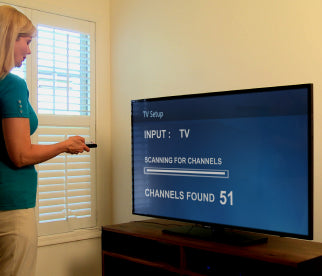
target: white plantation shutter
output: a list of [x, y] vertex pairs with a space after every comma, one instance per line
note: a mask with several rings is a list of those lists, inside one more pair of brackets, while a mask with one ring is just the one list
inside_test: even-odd
[[[70, 136], [79, 135], [84, 137], [87, 142], [95, 141], [95, 76], [94, 72], [95, 64], [95, 28], [94, 23], [28, 9], [22, 9], [37, 27], [37, 37], [32, 40], [32, 55], [24, 62], [22, 67], [15, 68], [12, 72], [26, 79], [30, 92], [31, 103], [38, 114], [39, 124], [38, 128], [32, 139], [33, 143], [50, 144], [64, 141]], [[95, 165], [95, 148], [89, 153], [85, 152], [77, 155], [63, 154], [36, 166], [38, 173], [38, 186], [37, 209], [39, 225], [38, 230], [40, 235], [69, 232], [76, 229], [92, 227], [96, 226]]]
[[38, 94], [38, 114], [45, 114], [83, 115], [90, 115], [90, 35], [46, 26], [38, 25]]
[[[62, 154], [48, 161], [38, 165], [38, 206], [40, 229], [43, 224], [48, 224], [52, 230], [54, 224], [59, 228], [65, 228], [70, 229], [74, 228], [90, 226], [92, 224], [93, 212], [93, 185], [94, 181], [93, 176], [94, 152], [90, 153], [84, 153], [76, 155]], [[90, 138], [90, 129], [85, 127], [78, 128], [68, 127], [44, 127], [40, 126], [38, 132], [38, 144], [49, 144], [59, 142], [67, 139], [69, 135], [80, 135], [86, 138]], [[64, 225], [68, 221], [70, 225]]]
[[[94, 25], [90, 22], [44, 13], [37, 11], [32, 12], [32, 22], [37, 25], [38, 32], [34, 48], [38, 59], [34, 64], [37, 70], [33, 71], [33, 78], [37, 79], [36, 85], [37, 97], [32, 99], [37, 110], [39, 122], [39, 126], [34, 139], [40, 144], [48, 144], [60, 142], [71, 136], [78, 135], [83, 136], [87, 142], [95, 141], [95, 113], [94, 98], [95, 94], [94, 57], [95, 42], [94, 37]], [[77, 229], [96, 226], [95, 167], [95, 148], [89, 153], [85, 152], [77, 155], [62, 154], [46, 162], [37, 165], [38, 175], [38, 207], [39, 235], [66, 232]]]

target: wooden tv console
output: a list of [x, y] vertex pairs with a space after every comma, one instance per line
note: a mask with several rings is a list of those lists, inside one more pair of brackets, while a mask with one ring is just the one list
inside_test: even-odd
[[265, 243], [247, 246], [239, 246], [231, 245], [182, 236], [165, 234], [162, 230], [179, 225], [185, 225], [189, 223], [178, 222], [161, 219], [146, 220], [106, 226], [102, 227], [102, 270], [104, 276], [115, 275], [147, 275], [151, 276], [166, 275], [182, 275], [199, 276], [206, 275], [235, 276], [298, 275], [312, 276], [322, 275], [322, 243], [267, 235], [269, 241]]

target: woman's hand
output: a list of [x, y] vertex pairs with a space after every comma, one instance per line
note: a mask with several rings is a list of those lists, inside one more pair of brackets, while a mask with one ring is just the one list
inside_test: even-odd
[[79, 136], [71, 136], [73, 137], [69, 137], [65, 142], [66, 146], [66, 153], [75, 154], [82, 153], [84, 150], [88, 152], [91, 150], [86, 146], [84, 138]]

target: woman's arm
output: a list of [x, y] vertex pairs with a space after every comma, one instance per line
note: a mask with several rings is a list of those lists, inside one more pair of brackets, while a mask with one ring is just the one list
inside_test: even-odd
[[30, 134], [29, 119], [27, 118], [4, 118], [2, 122], [3, 133], [7, 151], [12, 162], [18, 167], [24, 167], [22, 166], [37, 164], [48, 160], [64, 152], [75, 154], [85, 151], [89, 152], [90, 150], [85, 144], [85, 138], [78, 136], [74, 136], [62, 142], [49, 145], [43, 145], [31, 144]]

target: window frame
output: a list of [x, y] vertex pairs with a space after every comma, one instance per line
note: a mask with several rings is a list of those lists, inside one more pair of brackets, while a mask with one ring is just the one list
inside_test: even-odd
[[[76, 115], [52, 115], [38, 114], [39, 125], [54, 126], [74, 126], [78, 127], [89, 126], [91, 139], [95, 140], [96, 131], [95, 100], [95, 59], [96, 55], [95, 50], [95, 23], [88, 21], [31, 9], [13, 6], [28, 16], [37, 28], [38, 24], [75, 32], [90, 34], [90, 116]], [[91, 161], [91, 198], [93, 202], [91, 206], [91, 216], [89, 222], [84, 225], [80, 222], [75, 222], [70, 220], [65, 223], [51, 223], [38, 224], [38, 230], [39, 236], [58, 234], [58, 241], [61, 240], [61, 235], [66, 235], [62, 233], [75, 233], [76, 230], [78, 234], [76, 239], [80, 239], [80, 236], [87, 238], [99, 236], [97, 227], [96, 208], [96, 157], [95, 150], [92, 150], [90, 155]], [[34, 37], [31, 46], [31, 50], [32, 54], [26, 60], [26, 80], [30, 93], [30, 101], [37, 114], [38, 112], [37, 93], [38, 88], [37, 47], [37, 37]], [[31, 138], [33, 143], [38, 143], [38, 137], [37, 132]], [[49, 240], [49, 244], [57, 243], [57, 238]], [[36, 214], [38, 219], [38, 195], [37, 197]], [[44, 241], [43, 236], [41, 244], [46, 246], [48, 241]], [[67, 234], [67, 240], [73, 239], [71, 235]], [[35, 165], [37, 171], [39, 165]], [[56, 123], [58, 119], [59, 124]]]

